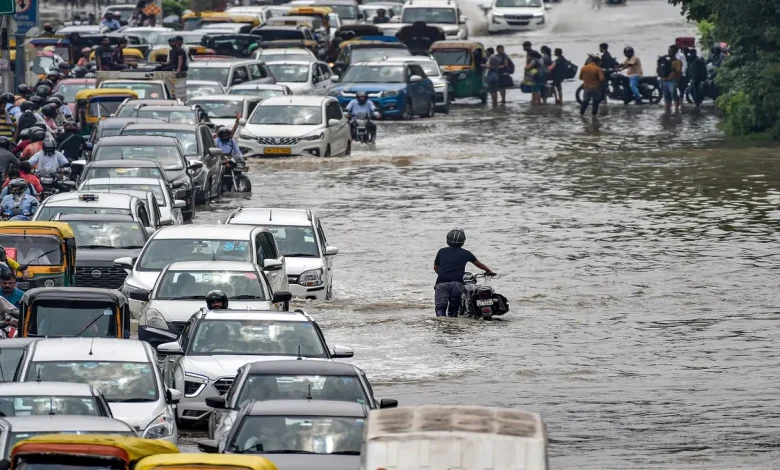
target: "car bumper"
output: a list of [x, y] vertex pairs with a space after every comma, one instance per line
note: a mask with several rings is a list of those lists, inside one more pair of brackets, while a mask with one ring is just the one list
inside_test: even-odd
[[[403, 115], [406, 101], [405, 99], [405, 95], [401, 94], [401, 95], [382, 97], [371, 97], [369, 98], [374, 104], [383, 117], [399, 117]], [[346, 109], [347, 105], [355, 98], [350, 96], [337, 96], [338, 100], [343, 109]]]
[[536, 17], [528, 15], [518, 15], [514, 18], [511, 18], [495, 16], [491, 14], [488, 18], [488, 31], [491, 32], [516, 31], [526, 31], [540, 29], [547, 23], [547, 16]]
[[325, 300], [327, 290], [325, 285], [317, 287], [306, 287], [296, 284], [291, 283], [288, 288], [289, 292], [296, 298], [308, 299]]
[[327, 140], [323, 139], [315, 141], [299, 141], [292, 145], [269, 145], [260, 143], [257, 139], [239, 138], [238, 141], [240, 150], [245, 157], [277, 157], [300, 156], [311, 156], [320, 157], [324, 155], [328, 144]]
[[202, 384], [202, 388], [198, 394], [192, 397], [183, 396], [177, 406], [177, 416], [180, 422], [190, 425], [208, 424], [209, 415], [214, 410], [205, 404], [205, 399], [211, 397], [217, 397], [222, 396], [214, 389], [213, 384], [215, 381], [209, 379], [209, 382]]

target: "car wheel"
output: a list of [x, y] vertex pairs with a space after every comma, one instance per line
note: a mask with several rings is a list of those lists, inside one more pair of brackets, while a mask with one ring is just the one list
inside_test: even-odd
[[331, 148], [329, 143], [325, 151], [324, 157], [330, 157], [331, 155]]
[[351, 140], [349, 140], [344, 154], [346, 156], [350, 156], [351, 154]]
[[414, 117], [413, 111], [412, 104], [411, 100], [406, 100], [405, 105], [404, 112], [402, 116], [403, 120], [409, 121], [413, 119]]

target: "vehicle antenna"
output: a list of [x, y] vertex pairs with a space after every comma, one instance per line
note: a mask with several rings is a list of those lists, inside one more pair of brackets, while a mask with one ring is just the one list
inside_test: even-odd
[[36, 369], [36, 382], [41, 382], [41, 367], [39, 364]]
[[308, 400], [312, 400], [313, 398], [311, 392], [311, 383], [309, 383], [308, 386], [308, 392], [306, 398]]
[[48, 414], [51, 415], [55, 415], [53, 403], [53, 397], [50, 397], [50, 409]]
[[269, 210], [269, 222], [272, 221], [272, 210]]
[[93, 355], [93, 349], [94, 337], [92, 337], [90, 345], [89, 356]]
[[301, 353], [301, 347], [299, 344], [298, 349], [298, 353], [297, 360], [302, 360]]

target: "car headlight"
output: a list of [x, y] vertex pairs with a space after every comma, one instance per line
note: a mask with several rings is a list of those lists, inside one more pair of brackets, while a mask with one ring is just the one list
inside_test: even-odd
[[148, 439], [159, 439], [168, 437], [173, 435], [174, 431], [174, 421], [172, 417], [162, 414], [156, 418], [148, 425], [143, 434], [142, 437]]
[[139, 324], [154, 328], [165, 330], [169, 330], [168, 325], [161, 313], [157, 310], [153, 308], [149, 308], [143, 312], [139, 320]]
[[492, 15], [495, 17], [503, 17], [505, 16], [504, 13], [498, 12], [492, 12]]
[[299, 277], [298, 284], [305, 287], [314, 287], [319, 286], [323, 284], [322, 276], [324, 271], [320, 268], [312, 270], [304, 271]]
[[319, 132], [321, 133], [307, 135], [300, 138], [301, 141], [315, 141], [320, 140], [324, 138], [324, 132]]
[[198, 374], [190, 372], [185, 372], [184, 387], [184, 397], [189, 398], [196, 397], [205, 387], [209, 381], [208, 377]]
[[397, 91], [383, 91], [382, 94], [383, 97], [391, 97], [396, 96], [400, 93]]
[[443, 83], [439, 83], [434, 85], [434, 88], [445, 88], [446, 86], [447, 85]]
[[544, 13], [542, 12], [537, 12], [539, 13], [534, 13], [534, 15], [533, 16], [538, 18], [539, 17], [543, 17], [544, 15]]
[[248, 139], [253, 139], [257, 137], [245, 130], [241, 130], [239, 133], [239, 137], [241, 138]]

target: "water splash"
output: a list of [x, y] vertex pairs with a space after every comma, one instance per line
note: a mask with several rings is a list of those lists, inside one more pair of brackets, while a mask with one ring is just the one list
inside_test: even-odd
[[478, 3], [477, 1], [471, 0], [464, 1], [458, 2], [459, 7], [468, 19], [467, 24], [470, 36], [482, 36], [488, 34], [487, 25], [487, 21], [485, 11], [481, 5], [483, 2]]

